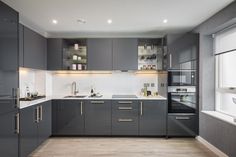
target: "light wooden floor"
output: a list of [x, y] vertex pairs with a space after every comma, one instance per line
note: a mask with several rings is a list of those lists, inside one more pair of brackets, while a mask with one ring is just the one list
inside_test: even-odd
[[33, 157], [215, 157], [217, 156], [197, 141], [194, 139], [186, 139], [174, 138], [166, 140], [165, 138], [93, 138], [95, 137], [87, 138], [82, 138], [76, 137], [70, 138], [66, 138], [51, 138], [47, 141], [30, 156]]

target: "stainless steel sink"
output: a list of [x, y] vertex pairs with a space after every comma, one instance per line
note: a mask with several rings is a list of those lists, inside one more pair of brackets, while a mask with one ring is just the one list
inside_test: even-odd
[[66, 96], [63, 98], [84, 98], [88, 96], [85, 95], [77, 95], [73, 96]]

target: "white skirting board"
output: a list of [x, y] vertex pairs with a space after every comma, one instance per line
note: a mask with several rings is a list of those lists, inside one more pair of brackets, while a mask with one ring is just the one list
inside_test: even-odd
[[227, 155], [223, 152], [217, 148], [213, 145], [211, 144], [203, 138], [199, 136], [197, 136], [196, 139], [201, 143], [204, 145], [213, 152], [220, 157], [230, 157]]

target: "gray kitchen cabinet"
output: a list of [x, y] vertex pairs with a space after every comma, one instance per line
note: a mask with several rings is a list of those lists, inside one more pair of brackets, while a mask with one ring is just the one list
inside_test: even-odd
[[59, 38], [51, 38], [47, 39], [47, 70], [62, 70], [62, 66], [63, 58], [62, 60], [63, 50], [63, 39]]
[[101, 38], [97, 39], [87, 39], [88, 55], [88, 61], [87, 66], [88, 64], [88, 70], [112, 70], [112, 39], [104, 39]]
[[167, 135], [170, 136], [178, 136], [182, 137], [186, 136], [195, 137], [197, 134], [198, 130], [197, 119], [197, 115], [193, 114], [178, 114], [180, 115], [173, 114], [169, 114], [168, 117], [168, 122]]
[[47, 39], [42, 36], [28, 28], [24, 26], [23, 44], [24, 54], [24, 67], [29, 68], [37, 69], [41, 69], [45, 70], [46, 69], [47, 59]]
[[20, 157], [26, 157], [32, 152], [51, 135], [51, 103], [52, 102], [49, 101], [25, 108], [20, 110], [20, 141], [19, 143]]
[[109, 100], [102, 100], [98, 99], [100, 100], [89, 100], [85, 101], [85, 106], [84, 104], [85, 110], [85, 135], [111, 135], [111, 101]]
[[188, 34], [171, 35], [167, 35], [166, 40], [167, 40], [168, 54], [168, 69], [196, 69], [196, 61], [198, 57], [199, 45], [199, 34], [191, 33], [186, 33]]
[[53, 135], [61, 136], [64, 135], [83, 135], [84, 133], [84, 102], [79, 100], [54, 100], [53, 103], [52, 115], [53, 119]]
[[167, 108], [167, 104], [166, 100], [140, 100], [139, 104], [140, 108], [139, 121], [139, 135], [144, 136], [162, 136], [166, 135], [166, 124]]
[[51, 136], [52, 132], [52, 115], [51, 117], [52, 108], [51, 101], [47, 101], [47, 102], [42, 103], [37, 106], [39, 106], [40, 118], [39, 116], [40, 120], [40, 123], [38, 123], [38, 143], [40, 144], [44, 142], [47, 138]]
[[112, 102], [112, 135], [119, 136], [137, 136], [138, 134], [138, 128], [139, 130], [138, 123], [139, 123], [138, 121], [139, 105], [137, 100], [115, 100], [113, 101]]
[[4, 157], [17, 157], [18, 155], [18, 136], [17, 127], [19, 126], [17, 123], [19, 117], [18, 116], [18, 112], [16, 111], [12, 111], [14, 112], [9, 112], [4, 114], [0, 114], [0, 127], [1, 125], [0, 134], [0, 155]]
[[137, 70], [138, 68], [138, 39], [134, 39], [128, 38], [125, 39], [120, 38], [116, 39], [113, 39], [113, 47], [112, 45], [113, 51], [113, 70]]
[[15, 89], [19, 88], [19, 82], [18, 78], [19, 74], [18, 50], [18, 29], [19, 17], [18, 13], [13, 9], [1, 1], [0, 2], [0, 156], [5, 157], [18, 157], [18, 141], [19, 123], [17, 123], [19, 119], [18, 109], [17, 107]]
[[37, 143], [37, 110], [36, 106], [32, 106], [20, 110], [20, 140], [19, 145], [20, 157], [26, 157], [35, 149], [36, 149], [38, 144]]
[[24, 66], [24, 26], [21, 24], [19, 24], [19, 33], [18, 31], [19, 35], [19, 41], [18, 39], [19, 45], [19, 66], [22, 67]]

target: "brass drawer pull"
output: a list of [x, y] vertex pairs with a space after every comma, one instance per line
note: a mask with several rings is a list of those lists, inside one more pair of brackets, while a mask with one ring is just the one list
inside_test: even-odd
[[132, 101], [118, 101], [119, 104], [132, 104]]
[[132, 122], [134, 120], [132, 119], [118, 119], [119, 122]]
[[119, 110], [132, 110], [134, 108], [130, 107], [118, 107]]
[[191, 118], [189, 117], [176, 117], [176, 120], [189, 120]]
[[104, 101], [91, 101], [92, 104], [104, 104]]

